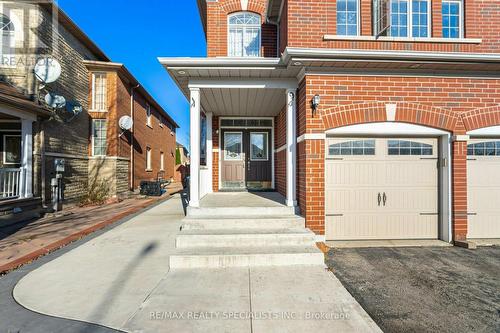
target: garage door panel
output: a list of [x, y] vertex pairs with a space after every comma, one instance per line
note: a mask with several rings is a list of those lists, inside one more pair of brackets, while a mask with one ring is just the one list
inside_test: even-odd
[[[346, 141], [356, 141], [358, 145], [362, 139], [350, 138], [342, 139], [327, 139], [327, 153], [329, 158], [325, 161], [325, 201], [326, 223], [326, 239], [331, 240], [382, 239], [438, 239], [438, 178], [437, 155], [437, 139], [364, 139], [365, 143], [370, 140], [375, 142], [375, 154], [363, 156], [330, 156], [331, 143], [347, 147]], [[341, 149], [332, 149], [338, 153]], [[416, 155], [425, 152], [425, 156]], [[389, 152], [389, 141], [392, 145]], [[380, 193], [380, 205], [378, 199]]]
[[412, 216], [406, 216], [402, 220], [400, 215], [385, 215], [384, 219], [380, 219], [374, 214], [369, 213], [367, 214], [359, 214], [347, 216], [326, 216], [326, 223], [330, 224], [333, 228], [327, 228], [326, 239], [343, 240], [364, 240], [387, 239], [436, 239], [439, 235], [436, 227], [438, 216], [422, 216], [418, 215]]
[[467, 237], [472, 239], [477, 238], [500, 238], [500, 139], [475, 139], [468, 143], [468, 149], [467, 175], [468, 187], [468, 211], [470, 214], [468, 218], [468, 228]]

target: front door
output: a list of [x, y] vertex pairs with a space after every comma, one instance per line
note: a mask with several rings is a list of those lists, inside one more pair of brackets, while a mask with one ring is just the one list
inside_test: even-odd
[[272, 188], [272, 158], [270, 149], [271, 145], [271, 130], [267, 129], [224, 129], [221, 134], [222, 145], [221, 164], [221, 184], [223, 189], [236, 189], [263, 190]]

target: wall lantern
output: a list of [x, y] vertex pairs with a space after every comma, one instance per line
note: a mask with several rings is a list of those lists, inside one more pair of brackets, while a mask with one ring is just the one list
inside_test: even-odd
[[320, 95], [316, 94], [312, 99], [311, 103], [313, 111], [313, 117], [317, 112], [317, 110], [320, 104], [321, 99]]

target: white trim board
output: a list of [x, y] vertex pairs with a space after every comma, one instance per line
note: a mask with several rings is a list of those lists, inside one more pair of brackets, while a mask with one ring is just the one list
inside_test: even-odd
[[472, 136], [500, 136], [500, 125], [498, 126], [485, 127], [467, 132], [467, 135]]
[[308, 134], [303, 134], [298, 137], [297, 138], [297, 143], [299, 143], [306, 140], [322, 140], [326, 138], [326, 135], [323, 133], [310, 133]]
[[405, 136], [409, 135], [413, 136], [417, 135], [430, 136], [434, 136], [449, 135], [449, 132], [419, 125], [395, 122], [378, 122], [376, 123], [369, 123], [359, 124], [335, 128], [325, 131], [326, 135], [367, 135], [367, 134], [375, 136], [389, 136], [398, 135]]

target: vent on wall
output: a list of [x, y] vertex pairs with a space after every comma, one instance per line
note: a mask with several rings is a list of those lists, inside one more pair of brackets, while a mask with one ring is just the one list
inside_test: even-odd
[[251, 127], [272, 127], [273, 125], [272, 120], [270, 119], [221, 119], [221, 126], [224, 127], [246, 127], [244, 128]]

